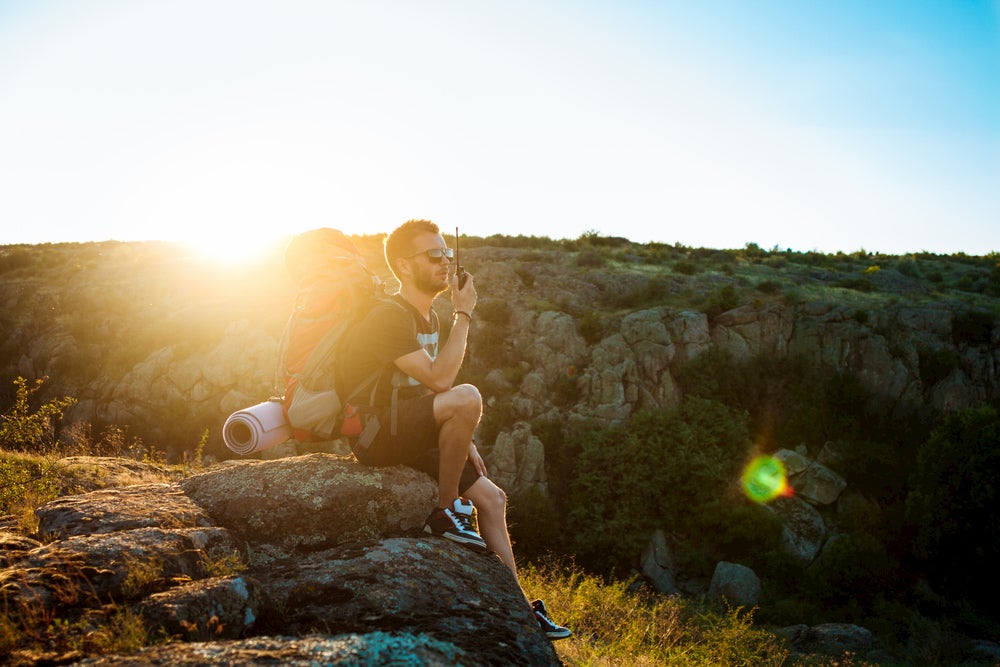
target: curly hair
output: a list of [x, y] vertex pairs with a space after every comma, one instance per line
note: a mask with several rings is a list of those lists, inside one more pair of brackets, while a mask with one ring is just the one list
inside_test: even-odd
[[439, 228], [433, 221], [422, 219], [411, 219], [399, 226], [384, 239], [384, 252], [385, 260], [390, 270], [398, 278], [395, 261], [401, 258], [409, 256], [412, 252], [414, 237], [427, 232], [437, 234], [441, 233]]

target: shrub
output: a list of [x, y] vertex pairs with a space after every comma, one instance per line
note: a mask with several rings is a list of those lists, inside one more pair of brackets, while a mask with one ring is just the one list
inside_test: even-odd
[[773, 294], [781, 290], [781, 285], [778, 281], [770, 280], [766, 280], [757, 284], [754, 288], [758, 291], [767, 294]]
[[593, 345], [600, 341], [603, 337], [603, 324], [600, 314], [594, 310], [589, 310], [577, 320], [577, 329], [588, 345]]
[[580, 450], [572, 483], [568, 523], [575, 553], [604, 571], [624, 567], [639, 555], [651, 530], [668, 524], [677, 530], [703, 533], [714, 528], [699, 523], [693, 510], [725, 496], [744, 461], [749, 444], [746, 415], [733, 411], [721, 403], [699, 398], [688, 398], [677, 409], [641, 411], [633, 416], [628, 426], [586, 430], [576, 435]]
[[704, 312], [712, 319], [722, 313], [737, 307], [740, 303], [739, 297], [735, 286], [730, 283], [721, 287], [708, 297], [703, 305]]
[[58, 476], [53, 469], [51, 461], [41, 457], [21, 455], [4, 455], [0, 460], [0, 515], [12, 515], [25, 533], [32, 533], [37, 529], [38, 521], [34, 513], [35, 508], [58, 496], [62, 486]]
[[868, 278], [844, 278], [833, 283], [834, 287], [844, 288], [866, 293], [875, 291], [875, 285]]
[[813, 594], [828, 605], [835, 606], [858, 603], [866, 613], [871, 612], [877, 596], [888, 596], [898, 583], [898, 565], [887, 552], [884, 544], [873, 536], [861, 534], [852, 534], [839, 537], [824, 548], [821, 557], [810, 571], [813, 575], [814, 589]]
[[700, 271], [699, 267], [693, 262], [687, 260], [683, 260], [675, 263], [672, 268], [674, 272], [686, 275], [694, 275]]
[[916, 531], [913, 547], [915, 555], [923, 559], [935, 581], [973, 601], [995, 608], [982, 583], [991, 577], [1000, 556], [1000, 521], [997, 517], [996, 507], [999, 500], [996, 480], [1000, 472], [1000, 417], [993, 407], [984, 407], [955, 413], [944, 418], [918, 450], [916, 466], [910, 481], [910, 492], [906, 500], [906, 515]]
[[594, 250], [585, 250], [578, 254], [575, 261], [576, 266], [587, 268], [597, 268], [602, 267], [608, 262], [605, 256], [599, 252]]
[[991, 343], [996, 318], [991, 312], [979, 310], [968, 310], [955, 315], [952, 324], [952, 337], [955, 344], [978, 345], [985, 345]]
[[960, 364], [960, 358], [957, 352], [951, 348], [932, 349], [924, 347], [918, 350], [918, 363], [920, 378], [925, 387], [930, 387], [947, 378]]
[[51, 400], [43, 404], [36, 410], [32, 411], [30, 405], [30, 397], [40, 389], [45, 380], [38, 378], [30, 389], [26, 379], [19, 376], [13, 382], [16, 387], [15, 402], [11, 409], [0, 417], [0, 447], [21, 451], [33, 451], [40, 452], [51, 447], [55, 442], [55, 422], [62, 418], [63, 410], [76, 403], [76, 399], [66, 397]]

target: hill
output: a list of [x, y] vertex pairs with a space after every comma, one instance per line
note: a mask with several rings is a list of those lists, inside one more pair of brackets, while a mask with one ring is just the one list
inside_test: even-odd
[[[573, 241], [504, 236], [463, 239], [463, 263], [475, 276], [480, 297], [462, 380], [479, 385], [488, 407], [477, 437], [493, 475], [511, 496], [511, 518], [519, 553], [528, 558], [571, 556], [590, 571], [627, 576], [632, 570], [661, 592], [705, 596], [719, 563], [740, 564], [760, 579], [758, 620], [778, 626], [838, 622], [864, 624], [899, 654], [940, 651], [952, 632], [997, 640], [996, 618], [980, 585], [998, 548], [992, 509], [997, 463], [996, 404], [1000, 391], [999, 271], [996, 257], [801, 253], [753, 246], [731, 251], [632, 242], [586, 234]], [[3, 247], [0, 251], [0, 301], [4, 307], [0, 369], [5, 378], [47, 379], [32, 399], [38, 404], [65, 396], [75, 397], [49, 447], [126, 451], [178, 462], [200, 450], [217, 460], [235, 457], [221, 444], [220, 428], [227, 414], [270, 396], [278, 341], [294, 296], [278, 250], [250, 264], [223, 266], [166, 243], [107, 243]], [[759, 455], [780, 461], [793, 494], [765, 504], [746, 498], [739, 479]], [[372, 267], [392, 282], [379, 257], [379, 239], [357, 238]], [[3, 405], [14, 405], [16, 386], [10, 384]]]

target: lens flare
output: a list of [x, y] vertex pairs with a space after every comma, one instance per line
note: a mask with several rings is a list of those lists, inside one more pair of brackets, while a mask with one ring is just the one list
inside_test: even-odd
[[781, 460], [768, 456], [759, 456], [751, 461], [744, 470], [742, 478], [743, 489], [748, 498], [759, 503], [765, 503], [783, 495], [791, 495], [792, 491], [787, 481], [785, 467]]

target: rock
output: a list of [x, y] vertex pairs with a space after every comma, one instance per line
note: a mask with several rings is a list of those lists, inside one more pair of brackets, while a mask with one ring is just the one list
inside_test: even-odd
[[533, 436], [530, 424], [526, 422], [516, 422], [511, 432], [503, 432], [498, 435], [494, 446], [486, 457], [492, 480], [510, 495], [516, 495], [533, 490], [537, 490], [547, 494], [545, 471], [544, 445], [537, 436]]
[[712, 343], [707, 315], [698, 312], [688, 311], [682, 311], [665, 324], [672, 341], [677, 349], [673, 363], [682, 363], [692, 360], [709, 348]]
[[5, 567], [29, 551], [43, 545], [41, 543], [26, 536], [0, 529], [0, 567]]
[[243, 542], [274, 545], [284, 552], [299, 550], [317, 550], [352, 541], [419, 530], [437, 499], [437, 486], [427, 474], [406, 467], [372, 468], [360, 465], [351, 457], [318, 453], [270, 461], [245, 461], [233, 463], [190, 477], [180, 483], [181, 488], [220, 525], [224, 526]]
[[847, 485], [846, 480], [842, 477], [828, 468], [816, 462], [812, 462], [807, 468], [797, 475], [791, 477], [789, 481], [797, 496], [815, 505], [828, 505], [835, 502]]
[[182, 528], [176, 529], [142, 528], [107, 534], [72, 537], [39, 547], [16, 559], [0, 572], [0, 602], [12, 608], [58, 609], [91, 606], [113, 599], [117, 601], [137, 599], [167, 585], [176, 577], [200, 578], [204, 576], [204, 567], [209, 553], [236, 549], [228, 532], [221, 528]]
[[1000, 646], [997, 642], [986, 640], [973, 640], [971, 648], [971, 652], [976, 656], [982, 659], [991, 661], [995, 663], [1000, 662]]
[[[489, 656], [470, 656], [456, 647], [423, 634], [375, 631], [367, 634], [350, 634], [331, 636], [283, 637], [258, 637], [231, 642], [174, 643], [147, 648], [133, 654], [98, 657], [75, 663], [80, 666], [103, 667], [134, 667], [138, 665], [168, 665], [179, 667], [202, 667], [210, 664], [231, 667], [266, 665], [281, 665], [285, 667], [314, 667], [318, 665], [342, 666], [369, 665], [426, 665], [432, 667], [450, 667], [457, 664], [475, 667], [497, 664], [489, 660]], [[531, 664], [521, 661], [512, 664]]]
[[716, 567], [709, 587], [708, 598], [714, 601], [721, 602], [732, 607], [740, 607], [751, 608], [759, 604], [761, 592], [761, 581], [751, 568], [735, 563], [719, 562]]
[[173, 528], [204, 527], [214, 525], [208, 515], [185, 495], [177, 485], [154, 484], [114, 489], [109, 489], [55, 499], [36, 509], [35, 513], [39, 520], [38, 534], [53, 538], [63, 538], [71, 536], [98, 534], [149, 527]]
[[178, 480], [183, 477], [183, 472], [161, 465], [120, 457], [72, 456], [57, 460], [53, 467], [63, 481], [63, 485], [73, 489], [78, 493], [100, 489], [155, 483], [164, 483]]
[[261, 585], [253, 578], [233, 575], [193, 581], [147, 597], [138, 607], [146, 626], [161, 629], [171, 636], [178, 636], [188, 641], [215, 639], [233, 639], [242, 637], [252, 629], [266, 605]]
[[809, 458], [803, 454], [787, 449], [780, 449], [773, 456], [782, 462], [785, 467], [786, 474], [790, 477], [799, 474], [808, 468], [810, 464]]
[[[542, 634], [515, 578], [494, 554], [479, 553], [437, 537], [406, 537], [423, 519], [436, 496], [436, 486], [425, 474], [399, 468], [367, 469], [342, 456], [316, 454], [289, 459], [226, 464], [174, 485], [149, 485], [95, 491], [49, 503], [38, 512], [57, 540], [44, 546], [4, 529], [4, 563], [0, 573], [0, 608], [11, 611], [11, 631], [28, 632], [51, 617], [65, 620], [66, 638], [86, 647], [88, 632], [109, 632], [108, 618], [116, 609], [139, 614], [146, 630], [189, 642], [230, 639], [208, 643], [174, 643], [124, 655], [93, 658], [81, 664], [256, 664], [273, 659], [285, 665], [307, 660], [351, 664], [370, 659], [379, 664], [560, 665], [549, 640]], [[142, 527], [145, 520], [160, 524], [213, 522], [233, 527]], [[45, 655], [45, 659], [63, 663], [84, 657], [79, 653]], [[197, 505], [179, 490], [186, 489], [203, 504]]]
[[876, 642], [872, 633], [864, 627], [843, 623], [827, 623], [810, 627], [801, 633], [791, 645], [795, 651], [803, 653], [839, 656], [847, 652], [862, 656], [875, 647]]
[[[786, 449], [782, 449], [774, 454], [785, 466], [789, 484], [794, 490], [796, 496], [815, 505], [828, 505], [834, 503], [847, 485], [846, 481], [838, 474], [821, 464], [800, 453]], [[825, 446], [823, 451], [828, 451]]]
[[656, 590], [667, 595], [671, 595], [679, 593], [676, 581], [674, 560], [666, 535], [663, 530], [657, 529], [652, 534], [648, 545], [642, 557], [642, 573], [649, 579]]
[[779, 497], [768, 506], [782, 518], [782, 545], [785, 551], [805, 564], [811, 563], [818, 555], [826, 534], [826, 525], [816, 509], [806, 502], [795, 497]]
[[350, 544], [269, 565], [260, 578], [272, 605], [260, 621], [262, 631], [302, 634], [329, 628], [336, 632], [363, 633], [378, 629], [427, 634], [457, 647], [487, 664], [553, 664], [554, 656], [550, 643], [541, 633], [515, 579], [494, 554], [482, 554], [440, 538], [408, 538], [400, 537]]

